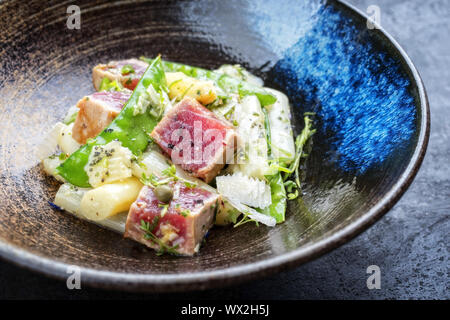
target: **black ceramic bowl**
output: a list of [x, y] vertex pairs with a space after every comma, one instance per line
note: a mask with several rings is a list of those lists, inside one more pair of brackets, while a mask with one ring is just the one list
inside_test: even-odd
[[[382, 30], [367, 28], [366, 18], [348, 5], [332, 1], [156, 1], [142, 2], [78, 1], [82, 13], [80, 30], [67, 28], [67, 4], [49, 1], [7, 1], [0, 4], [0, 179], [0, 256], [17, 264], [59, 278], [66, 278], [69, 265], [81, 267], [82, 282], [87, 285], [134, 290], [168, 291], [204, 288], [229, 284], [258, 277], [306, 262], [348, 241], [367, 228], [388, 211], [406, 190], [418, 170], [426, 149], [429, 129], [429, 111], [423, 83], [410, 59], [392, 38]], [[291, 202], [285, 223], [273, 228], [248, 224], [235, 229], [229, 227], [213, 229], [199, 255], [191, 258], [159, 257], [130, 240], [51, 208], [47, 201], [52, 200], [59, 185], [42, 173], [34, 152], [44, 133], [81, 97], [92, 92], [91, 71], [93, 65], [113, 59], [155, 55], [160, 53], [167, 59], [210, 68], [226, 63], [239, 63], [265, 79], [267, 84], [288, 93], [292, 103], [296, 132], [301, 131], [303, 111], [316, 111], [314, 147], [305, 167], [303, 202]]]

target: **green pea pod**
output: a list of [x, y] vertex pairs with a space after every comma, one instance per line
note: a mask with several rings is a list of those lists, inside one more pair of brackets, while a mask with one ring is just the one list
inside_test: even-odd
[[271, 191], [271, 195], [272, 201], [271, 205], [263, 210], [262, 209], [262, 213], [271, 216], [275, 218], [277, 223], [281, 223], [285, 220], [286, 204], [286, 192], [281, 174], [280, 172], [270, 176], [265, 177], [268, 179]]
[[[267, 106], [276, 102], [276, 98], [264, 89], [241, 80], [213, 71], [187, 65], [183, 64], [166, 61], [162, 61], [165, 72], [182, 72], [188, 76], [199, 79], [207, 80], [211, 80], [222, 90], [226, 93], [239, 93], [240, 97], [245, 96], [255, 95], [261, 103], [261, 106]], [[150, 62], [151, 60], [141, 56], [142, 61]]]
[[138, 155], [145, 150], [149, 142], [149, 134], [159, 121], [161, 116], [156, 116], [148, 110], [143, 113], [139, 113], [135, 114], [139, 98], [147, 89], [149, 85], [153, 85], [154, 89], [158, 92], [166, 87], [165, 75], [160, 57], [159, 56], [151, 61], [147, 69], [127, 102], [117, 117], [96, 137], [90, 140], [83, 146], [75, 152], [64, 162], [57, 168], [58, 174], [72, 184], [81, 187], [90, 187], [88, 176], [84, 168], [88, 162], [92, 148], [97, 145], [103, 145], [115, 140], [120, 141], [124, 147], [129, 148], [133, 154]]

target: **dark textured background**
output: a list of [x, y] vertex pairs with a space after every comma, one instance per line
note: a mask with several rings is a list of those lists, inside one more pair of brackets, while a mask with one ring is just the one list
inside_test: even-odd
[[[327, 255], [300, 267], [268, 278], [234, 287], [206, 291], [175, 294], [142, 295], [85, 288], [69, 291], [64, 281], [56, 281], [16, 267], [6, 262], [0, 262], [0, 299], [40, 298], [61, 299], [118, 298], [181, 299], [185, 298], [216, 299], [238, 298], [257, 299], [352, 299], [356, 298], [395, 299], [449, 299], [449, 255], [448, 251], [450, 223], [450, 58], [450, 0], [421, 1], [417, 0], [351, 0], [350, 2], [363, 11], [370, 5], [378, 5], [381, 9], [381, 25], [396, 38], [413, 60], [422, 76], [429, 95], [431, 114], [431, 134], [429, 148], [421, 169], [412, 185], [395, 207], [370, 229], [352, 241]], [[366, 286], [366, 267], [373, 264], [381, 268], [381, 290], [368, 290]]]

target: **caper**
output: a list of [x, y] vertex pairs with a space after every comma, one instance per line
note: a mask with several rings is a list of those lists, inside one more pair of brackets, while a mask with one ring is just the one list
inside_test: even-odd
[[155, 195], [158, 200], [164, 203], [169, 203], [173, 196], [173, 192], [172, 188], [167, 185], [158, 185], [154, 190]]

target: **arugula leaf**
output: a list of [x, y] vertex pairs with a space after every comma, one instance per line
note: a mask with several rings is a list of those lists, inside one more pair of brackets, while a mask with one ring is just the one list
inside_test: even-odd
[[262, 213], [269, 215], [275, 218], [278, 223], [285, 221], [286, 201], [286, 192], [282, 178], [280, 172], [279, 172], [271, 176], [265, 176], [268, 180], [271, 191], [272, 202], [270, 206], [263, 209], [261, 212]]
[[301, 189], [300, 180], [299, 170], [300, 160], [308, 156], [304, 152], [304, 148], [306, 144], [316, 131], [316, 129], [312, 129], [312, 121], [309, 117], [310, 113], [304, 115], [305, 126], [300, 134], [296, 138], [295, 142], [296, 150], [294, 160], [285, 174], [282, 180], [286, 181], [294, 172], [294, 180], [299, 190]]
[[259, 225], [258, 221], [255, 220], [249, 217], [249, 215], [252, 213], [248, 212], [243, 212], [243, 215], [241, 219], [235, 223], [234, 223], [233, 227], [235, 228], [240, 226], [246, 223], [251, 222], [255, 222], [255, 223], [258, 227]]

